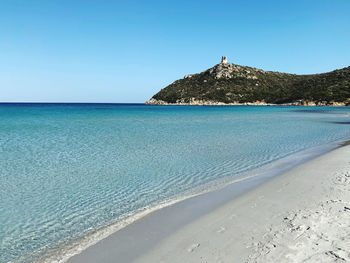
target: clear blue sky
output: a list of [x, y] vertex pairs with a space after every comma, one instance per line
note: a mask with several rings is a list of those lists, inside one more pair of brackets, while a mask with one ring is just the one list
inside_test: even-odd
[[163, 87], [186, 74], [200, 72], [218, 63], [221, 56], [226, 54], [230, 62], [264, 69], [303, 74], [324, 72], [350, 65], [350, 0], [283, 1], [279, 0], [203, 1], [180, 0], [174, 1], [101, 1], [9, 0], [0, 0], [0, 101], [97, 102], [143, 102]]

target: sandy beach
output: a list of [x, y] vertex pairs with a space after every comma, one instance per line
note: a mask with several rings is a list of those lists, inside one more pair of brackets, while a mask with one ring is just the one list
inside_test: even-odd
[[[264, 183], [256, 177], [239, 192], [240, 184], [233, 184], [236, 188], [227, 190], [236, 192], [236, 197], [228, 195], [231, 200], [223, 199], [219, 201], [212, 194], [207, 196], [207, 200], [192, 198], [174, 207], [163, 209], [159, 212], [152, 214], [109, 237], [70, 259], [68, 262], [110, 262], [221, 262], [344, 262], [350, 260], [350, 146], [344, 146], [296, 167], [291, 170]], [[198, 212], [199, 201], [210, 203], [212, 199], [217, 200], [211, 205], [207, 205]], [[159, 219], [163, 212], [163, 219], [169, 217], [170, 212], [169, 226]], [[196, 216], [191, 216], [191, 208]], [[223, 196], [222, 189], [219, 196]]]
[[6, 0], [0, 2], [0, 91], [0, 263], [225, 263], [350, 262], [350, 54], [349, 50], [350, 0], [332, 1], [198, 1], [194, 0], [164, 1], [44, 1]]
[[337, 262], [350, 260], [350, 147], [347, 146], [334, 151], [300, 166], [285, 174], [259, 187], [229, 203], [179, 231], [146, 255], [135, 262]]

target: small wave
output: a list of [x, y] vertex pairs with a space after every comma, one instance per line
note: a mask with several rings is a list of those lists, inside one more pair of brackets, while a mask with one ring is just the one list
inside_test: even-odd
[[161, 203], [153, 207], [146, 207], [134, 214], [129, 215], [124, 219], [108, 226], [98, 230], [91, 234], [65, 245], [61, 248], [48, 253], [45, 256], [33, 262], [50, 263], [63, 263], [67, 261], [71, 257], [80, 253], [84, 250], [109, 236], [136, 221], [144, 217], [149, 214], [166, 207], [185, 200], [196, 195], [192, 195], [180, 199], [172, 200]]
[[154, 206], [147, 206], [134, 213], [126, 215], [125, 217], [110, 225], [97, 230], [94, 233], [86, 235], [85, 237], [76, 239], [76, 240], [64, 245], [60, 248], [47, 253], [42, 257], [34, 261], [38, 263], [63, 263], [68, 261], [73, 256], [78, 254], [102, 240], [142, 218], [153, 212], [197, 196], [216, 190], [223, 188], [229, 185], [247, 180], [258, 176], [261, 174], [254, 172], [249, 175], [233, 180], [230, 178], [223, 178], [215, 182], [211, 182], [205, 185], [201, 185], [194, 190], [188, 191], [184, 196], [169, 200], [164, 201]]
[[350, 123], [350, 121], [333, 121], [328, 123], [338, 124], [349, 125]]
[[337, 111], [326, 109], [299, 109], [295, 110], [291, 110], [294, 112], [305, 113], [318, 113], [335, 114], [344, 114], [344, 112]]
[[263, 175], [264, 174], [274, 174], [274, 176], [283, 173], [299, 164], [325, 153], [335, 148], [340, 143], [340, 139], [327, 145], [319, 146], [307, 149], [268, 163], [256, 169], [243, 173], [240, 178], [235, 177], [233, 178], [234, 175], [211, 182], [186, 192], [182, 197], [178, 197], [175, 199], [164, 201], [154, 206], [147, 206], [133, 214], [130, 214], [125, 218], [108, 226], [98, 230], [91, 234], [47, 255], [38, 262], [50, 263], [48, 262], [62, 263], [67, 262], [69, 258], [80, 253], [84, 250], [127, 226], [153, 212], [186, 200], [196, 196], [204, 194], [212, 191], [221, 189], [227, 186]]

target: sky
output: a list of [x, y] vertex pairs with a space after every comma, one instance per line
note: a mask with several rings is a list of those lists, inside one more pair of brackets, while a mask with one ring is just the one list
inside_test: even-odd
[[276, 71], [300, 74], [319, 73], [350, 66], [350, 0], [295, 0], [291, 1], [269, 0], [194, 1], [190, 0], [136, 1], [42, 0], [0, 0], [0, 102], [86, 102], [143, 103], [164, 87], [187, 74], [202, 72], [220, 62], [221, 56], [225, 55], [231, 63]]

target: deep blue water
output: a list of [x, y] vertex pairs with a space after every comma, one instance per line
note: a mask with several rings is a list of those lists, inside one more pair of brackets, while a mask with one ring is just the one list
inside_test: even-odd
[[306, 149], [350, 138], [350, 109], [343, 107], [288, 107], [246, 106], [149, 106], [138, 104], [0, 104], [0, 262], [26, 262], [80, 240], [105, 227], [122, 221], [141, 211], [149, 209], [167, 201], [174, 200], [218, 186], [222, 183], [239, 178], [246, 172], [271, 162]]

